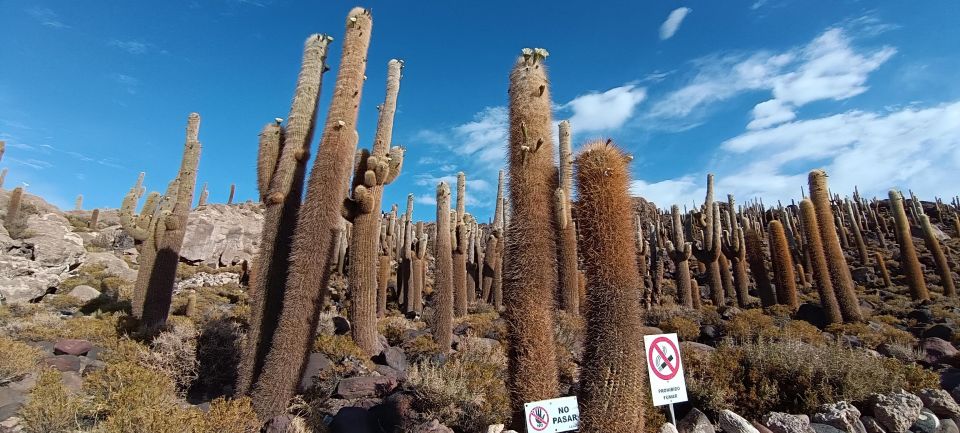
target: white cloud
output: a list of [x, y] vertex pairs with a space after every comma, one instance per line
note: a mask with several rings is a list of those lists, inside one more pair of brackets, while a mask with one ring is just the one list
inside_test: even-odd
[[415, 203], [420, 204], [434, 206], [436, 205], [436, 197], [428, 194], [422, 194], [415, 197]]
[[674, 10], [670, 13], [665, 21], [661, 25], [659, 34], [662, 41], [673, 37], [676, 32], [685, 18], [693, 9], [686, 7], [682, 7]]
[[646, 98], [646, 88], [637, 88], [634, 84], [627, 84], [601, 93], [593, 92], [578, 96], [562, 107], [569, 108], [573, 113], [570, 121], [574, 130], [578, 132], [611, 130], [619, 128], [633, 115], [635, 107]]
[[[884, 196], [889, 188], [912, 189], [922, 197], [949, 196], [956, 193], [954, 184], [943, 180], [953, 179], [960, 168], [960, 100], [924, 109], [912, 106], [892, 112], [851, 111], [820, 118], [796, 121], [765, 129], [748, 131], [724, 142], [711, 164], [711, 171], [716, 173], [716, 186], [719, 197], [732, 192], [741, 201], [761, 196], [767, 204], [799, 197], [801, 187], [805, 187], [807, 173], [814, 168], [824, 168], [830, 176], [830, 187], [837, 194], [850, 194], [856, 185], [864, 196]], [[653, 183], [640, 180], [634, 182], [632, 191], [655, 202], [661, 207], [703, 199], [704, 172]]]
[[112, 78], [129, 94], [136, 94], [140, 81], [135, 77], [129, 75], [117, 73], [118, 74], [113, 74]]
[[871, 51], [856, 51], [842, 28], [830, 28], [803, 47], [794, 48], [781, 53], [759, 52], [746, 57], [741, 54], [732, 54], [708, 56], [695, 62], [699, 71], [689, 84], [671, 93], [653, 105], [650, 116], [662, 118], [678, 118], [687, 116], [709, 104], [726, 100], [748, 91], [769, 90], [774, 97], [754, 107], [753, 118], [748, 127], [754, 129], [769, 127], [795, 118], [794, 110], [808, 103], [820, 100], [843, 100], [860, 94], [867, 90], [866, 82], [870, 73], [878, 68], [896, 53], [896, 49], [887, 46]]
[[455, 144], [451, 146], [453, 151], [462, 155], [469, 155], [483, 162], [501, 165], [505, 157], [508, 138], [508, 112], [506, 107], [499, 106], [497, 107], [488, 107], [477, 113], [472, 121], [453, 128], [454, 140]]
[[63, 23], [58, 14], [49, 8], [39, 7], [35, 7], [27, 10], [28, 14], [45, 26], [60, 29], [69, 28], [70, 26]]
[[150, 44], [140, 41], [133, 40], [127, 41], [123, 41], [115, 39], [109, 41], [109, 45], [120, 49], [132, 54], [138, 55], [139, 54], [144, 54], [148, 52], [150, 47]]

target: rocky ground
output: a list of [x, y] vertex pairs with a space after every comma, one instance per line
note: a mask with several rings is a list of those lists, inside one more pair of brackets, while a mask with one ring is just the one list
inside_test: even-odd
[[[102, 211], [99, 227], [89, 228], [89, 212], [61, 212], [38, 197], [27, 195], [23, 206], [27, 223], [14, 233], [0, 229], [0, 397], [0, 432], [96, 431], [101, 432], [252, 432], [261, 430], [245, 398], [231, 398], [238, 354], [244, 343], [248, 307], [243, 263], [256, 253], [262, 217], [257, 204], [207, 205], [191, 213], [169, 328], [157, 336], [141, 336], [130, 330], [128, 317], [131, 286], [136, 277], [137, 249], [119, 227], [116, 211]], [[665, 303], [643, 312], [649, 333], [678, 332], [691, 402], [677, 406], [678, 426], [669, 425], [663, 408], [646, 407], [648, 432], [959, 432], [960, 356], [960, 303], [941, 296], [931, 263], [925, 262], [933, 300], [922, 303], [911, 302], [900, 278], [895, 248], [885, 251], [895, 286], [883, 287], [871, 267], [855, 267], [866, 322], [825, 327], [813, 288], [801, 288], [802, 307], [795, 315], [779, 306], [766, 309], [705, 306], [697, 311], [673, 306], [671, 274], [667, 269]], [[351, 340], [342, 301], [324, 314], [310, 361], [288, 415], [270, 420], [267, 431], [414, 432], [499, 432], [510, 415], [506, 386], [505, 323], [490, 306], [476, 305], [455, 323], [454, 353], [441, 356], [429, 335], [430, 309], [413, 321], [392, 309], [379, 325], [385, 351], [372, 358], [365, 357]], [[582, 318], [556, 313], [556, 347], [545, 351], [561, 364], [563, 394], [576, 393], [584, 329]], [[960, 248], [950, 229], [943, 228], [941, 239], [952, 252]], [[0, 190], [0, 206], [6, 205], [8, 192]], [[927, 252], [917, 237], [922, 261]]]

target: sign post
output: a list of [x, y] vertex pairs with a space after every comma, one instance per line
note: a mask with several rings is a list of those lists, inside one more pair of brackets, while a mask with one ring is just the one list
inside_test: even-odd
[[526, 416], [525, 421], [527, 433], [555, 433], [576, 430], [579, 425], [579, 410], [576, 396], [558, 398], [527, 403], [524, 406]]
[[682, 362], [677, 335], [673, 334], [645, 335], [644, 339], [649, 382], [651, 387], [651, 395], [654, 406], [669, 405], [672, 423], [676, 426], [673, 404], [688, 401]]

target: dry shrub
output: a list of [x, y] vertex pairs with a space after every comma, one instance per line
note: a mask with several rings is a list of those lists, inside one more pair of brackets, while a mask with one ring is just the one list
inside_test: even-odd
[[903, 388], [911, 391], [938, 386], [939, 380], [936, 374], [913, 364], [905, 364], [891, 358], [876, 357], [862, 351], [852, 350], [833, 343], [817, 346], [790, 339], [723, 345], [715, 351], [707, 353], [689, 352], [685, 359], [688, 388], [694, 405], [715, 413], [722, 409], [729, 409], [748, 418], [757, 418], [772, 411], [792, 413], [813, 413], [819, 405], [843, 400], [852, 401], [860, 400], [872, 393], [883, 393]]
[[381, 319], [378, 323], [378, 332], [385, 337], [391, 346], [396, 346], [401, 345], [404, 331], [418, 329], [415, 323], [401, 316], [389, 316]]
[[221, 398], [217, 398], [211, 402], [209, 412], [197, 418], [193, 433], [259, 433], [261, 425], [253, 409], [249, 397], [242, 398], [229, 400]]
[[429, 334], [425, 334], [404, 342], [401, 346], [411, 363], [423, 362], [433, 358], [440, 353], [440, 348], [433, 340]]
[[205, 391], [207, 395], [218, 395], [225, 392], [236, 382], [238, 365], [241, 351], [241, 345], [244, 340], [244, 334], [237, 322], [227, 319], [218, 319], [206, 323], [197, 339], [197, 357], [199, 372], [199, 376], [195, 384]]
[[674, 316], [666, 319], [658, 324], [658, 327], [666, 333], [677, 333], [680, 340], [687, 341], [696, 341], [700, 333], [700, 326], [695, 322], [687, 318], [680, 316]]
[[62, 382], [62, 374], [54, 369], [46, 369], [40, 373], [36, 385], [30, 393], [30, 397], [26, 403], [20, 410], [19, 415], [22, 419], [21, 425], [26, 433], [69, 433], [77, 430], [82, 406], [81, 398], [70, 394]]
[[184, 396], [192, 383], [198, 376], [198, 365], [196, 353], [197, 339], [197, 332], [192, 323], [186, 320], [178, 320], [170, 322], [167, 330], [160, 333], [151, 340], [150, 349], [141, 349], [139, 356], [141, 362], [145, 365], [162, 373], [172, 380], [179, 395]]
[[353, 341], [349, 335], [319, 335], [315, 341], [313, 352], [322, 353], [335, 363], [340, 362], [345, 358], [350, 357], [361, 359], [370, 358]]
[[510, 418], [509, 395], [505, 387], [506, 373], [506, 357], [499, 346], [492, 346], [479, 343], [471, 343], [469, 339], [460, 344], [460, 350], [452, 355], [446, 362], [440, 363], [429, 361], [415, 363], [411, 369], [407, 383], [413, 389], [415, 397], [415, 407], [429, 419], [436, 418], [442, 423], [458, 431], [473, 432], [485, 431], [486, 427], [491, 424], [502, 423]]
[[161, 372], [134, 362], [109, 363], [104, 369], [91, 373], [85, 382], [84, 386], [91, 399], [94, 415], [99, 421], [96, 432], [112, 433], [148, 431], [154, 433], [180, 433], [188, 430], [197, 415], [195, 411], [182, 408], [177, 400], [175, 384], [169, 377]]
[[13, 338], [28, 341], [55, 341], [61, 339], [84, 339], [89, 340], [98, 346], [110, 348], [116, 345], [118, 340], [118, 327], [120, 318], [125, 317], [118, 313], [99, 314], [61, 319], [58, 315], [45, 312], [35, 314], [28, 319], [8, 324], [5, 328]]
[[838, 336], [847, 335], [858, 337], [862, 341], [865, 346], [874, 349], [884, 343], [897, 345], [911, 347], [916, 343], [916, 338], [908, 332], [899, 329], [887, 324], [878, 322], [871, 322], [867, 323], [858, 323], [834, 324], [827, 327], [827, 331]]
[[33, 370], [36, 366], [42, 354], [39, 350], [35, 348], [23, 343], [4, 336], [0, 336], [0, 385], [17, 380]]
[[506, 336], [506, 325], [504, 321], [499, 321], [499, 314], [491, 310], [481, 313], [469, 314], [455, 320], [454, 327], [464, 324], [469, 328], [468, 334], [474, 336], [492, 338], [491, 336], [500, 337], [502, 338]]
[[743, 311], [735, 316], [724, 325], [725, 335], [738, 343], [751, 342], [755, 342], [762, 338], [768, 338], [773, 337], [779, 334], [779, 329], [776, 325], [773, 317], [767, 315], [760, 309], [749, 309]]

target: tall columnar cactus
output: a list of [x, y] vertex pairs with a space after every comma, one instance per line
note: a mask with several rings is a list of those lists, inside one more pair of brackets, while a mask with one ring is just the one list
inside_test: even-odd
[[393, 126], [403, 62], [393, 59], [388, 62], [385, 102], [380, 106], [378, 124], [371, 153], [363, 151], [354, 177], [352, 198], [345, 202], [345, 218], [353, 223], [353, 230], [350, 251], [348, 283], [351, 293], [349, 316], [351, 323], [351, 334], [355, 343], [370, 356], [381, 352], [377, 329], [377, 271], [379, 251], [382, 193], [385, 186], [391, 183], [399, 176], [402, 166], [404, 151], [401, 147], [391, 147]]
[[[418, 316], [422, 313], [423, 308], [422, 297], [425, 281], [428, 256], [429, 237], [424, 228], [424, 223], [420, 221], [416, 223], [416, 236], [412, 254], [410, 273], [410, 285], [408, 289], [409, 293], [407, 304], [408, 312]], [[411, 226], [410, 238], [413, 238], [413, 226]]]
[[835, 324], [843, 323], [843, 319], [830, 276], [830, 270], [823, 245], [815, 208], [811, 200], [803, 199], [799, 204], [802, 226], [806, 235], [807, 251], [810, 258], [814, 283], [817, 289], [821, 305], [823, 309], [828, 323]]
[[572, 184], [573, 156], [570, 123], [566, 120], [559, 122], [559, 163], [560, 185], [555, 194], [556, 221], [558, 233], [558, 277], [560, 296], [560, 308], [575, 316], [579, 314], [579, 305], [577, 243], [577, 232], [575, 224], [572, 218]]
[[840, 245], [840, 241], [831, 205], [826, 173], [822, 170], [812, 170], [808, 176], [808, 181], [811, 199], [816, 213], [819, 230], [830, 272], [830, 277], [844, 321], [851, 322], [861, 321], [863, 317], [861, 313], [853, 279]]
[[583, 257], [584, 269], [590, 289], [587, 295], [585, 344], [581, 371], [579, 399], [581, 413], [580, 432], [630, 433], [644, 431], [643, 407], [646, 403], [645, 364], [643, 358], [640, 293], [637, 289], [641, 284], [636, 264], [636, 238], [631, 216], [633, 209], [629, 192], [630, 179], [627, 156], [608, 142], [599, 141], [587, 144], [576, 159], [578, 195], [578, 217], [580, 222], [580, 251]]
[[0, 161], [2, 161], [3, 156], [5, 152], [5, 141], [1, 140], [0, 141]]
[[4, 226], [9, 229], [19, 222], [23, 192], [23, 187], [16, 187], [11, 191], [8, 202], [6, 214], [4, 220]]
[[209, 192], [207, 187], [207, 183], [205, 182], [202, 186], [199, 198], [197, 205], [197, 207], [201, 207], [206, 206], [209, 195]]
[[663, 278], [666, 256], [666, 251], [663, 245], [660, 227], [659, 215], [655, 226], [650, 229], [650, 282], [651, 304], [656, 305], [661, 305], [662, 299]]
[[98, 228], [99, 222], [100, 212], [99, 208], [92, 210], [90, 221], [89, 224], [89, 228], [93, 230], [97, 230]]
[[768, 225], [768, 235], [772, 266], [776, 284], [776, 293], [777, 303], [788, 306], [795, 311], [799, 308], [799, 304], [795, 279], [793, 260], [791, 255], [782, 223], [777, 220], [771, 220]]
[[80, 211], [82, 210], [83, 202], [83, 195], [81, 194], [76, 197], [75, 202], [75, 206], [74, 210], [76, 211]]
[[640, 281], [641, 305], [646, 308], [650, 306], [652, 302], [652, 294], [648, 276], [648, 266], [647, 261], [650, 254], [650, 242], [646, 239], [644, 226], [639, 215], [634, 215], [634, 222], [633, 226], [636, 242], [636, 265], [638, 269], [639, 281]]
[[235, 193], [236, 188], [235, 184], [232, 183], [230, 186], [228, 198], [227, 202], [227, 206], [233, 204]]
[[935, 234], [928, 215], [920, 215], [920, 219], [924, 240], [928, 250], [934, 259], [944, 292], [944, 296], [956, 297], [956, 291], [950, 267], [941, 245]]
[[713, 190], [714, 180], [713, 174], [707, 174], [707, 189], [705, 201], [699, 213], [693, 215], [691, 219], [692, 225], [702, 233], [701, 239], [694, 242], [692, 252], [697, 259], [706, 267], [710, 289], [711, 299], [715, 306], [723, 306], [725, 297], [722, 283], [722, 279], [718, 261], [721, 251], [720, 241], [721, 231], [719, 208], [714, 201], [714, 194]]
[[376, 313], [378, 318], [386, 315], [387, 308], [388, 288], [391, 271], [391, 262], [394, 254], [395, 242], [395, 227], [396, 213], [394, 208], [394, 211], [384, 216], [381, 220], [377, 272], [377, 309]]
[[450, 230], [450, 201], [451, 195], [449, 187], [444, 181], [437, 185], [436, 197], [437, 205], [436, 230], [437, 235], [434, 245], [435, 266], [434, 279], [434, 300], [435, 315], [431, 329], [434, 342], [438, 345], [443, 354], [450, 350], [452, 341], [452, 324], [454, 309], [453, 265]]
[[676, 204], [671, 207], [671, 216], [672, 220], [671, 229], [671, 240], [667, 241], [666, 246], [671, 259], [674, 263], [675, 269], [674, 273], [677, 290], [678, 303], [683, 306], [688, 307], [694, 307], [693, 297], [699, 298], [699, 291], [693, 294], [690, 284], [691, 279], [690, 276], [689, 261], [692, 251], [692, 247], [689, 242], [685, 242], [680, 213], [679, 208]]
[[8, 168], [4, 168], [0, 173], [0, 189], [2, 189], [4, 185], [6, 176], [8, 172]]
[[133, 302], [134, 313], [141, 312], [139, 316], [142, 328], [148, 330], [154, 330], [163, 326], [167, 319], [171, 303], [180, 251], [186, 230], [190, 210], [192, 206], [201, 146], [198, 140], [200, 117], [197, 113], [191, 113], [188, 118], [183, 156], [176, 182], [176, 188], [169, 213], [162, 212], [158, 215], [153, 233], [156, 240], [156, 254], [150, 266], [139, 268], [136, 287], [144, 290], [135, 291]]
[[921, 268], [911, 236], [911, 227], [904, 208], [903, 199], [899, 191], [890, 190], [888, 195], [891, 212], [893, 216], [896, 228], [896, 236], [900, 249], [900, 263], [913, 299], [918, 300], [924, 300], [929, 299], [929, 295]]
[[875, 262], [876, 260], [877, 271], [881, 276], [884, 286], [888, 288], [892, 286], [892, 282], [888, 271], [886, 265], [884, 258], [878, 250], [873, 253], [874, 257]]
[[490, 228], [490, 233], [486, 240], [483, 257], [483, 262], [481, 296], [484, 302], [493, 303], [493, 295], [492, 290], [495, 285], [499, 286], [501, 279], [500, 271], [501, 269], [501, 254], [503, 247], [503, 202], [504, 172], [500, 169], [498, 177], [498, 184], [497, 197], [495, 205], [494, 220]]
[[523, 425], [525, 415], [522, 410], [523, 403], [556, 397], [558, 390], [558, 373], [555, 356], [552, 303], [557, 286], [557, 248], [555, 226], [549, 223], [553, 217], [552, 205], [556, 175], [553, 160], [551, 106], [547, 75], [543, 61], [547, 55], [546, 50], [526, 48], [510, 74], [509, 99], [509, 116], [510, 124], [508, 154], [510, 182], [511, 221], [507, 233], [503, 267], [503, 301], [508, 307], [504, 315], [508, 326], [509, 354], [508, 381], [514, 425]]
[[451, 230], [452, 266], [452, 277], [454, 301], [454, 314], [457, 318], [467, 314], [468, 300], [466, 258], [468, 243], [467, 237], [468, 233], [465, 220], [466, 186], [466, 181], [464, 172], [458, 172], [457, 179], [456, 214]]
[[257, 164], [258, 192], [264, 204], [264, 219], [259, 252], [255, 259], [249, 288], [251, 308], [247, 344], [240, 361], [236, 391], [240, 395], [248, 393], [259, 375], [272, 340], [282, 307], [283, 295], [288, 272], [291, 243], [300, 205], [310, 146], [315, 128], [317, 107], [329, 44], [333, 38], [322, 34], [314, 34], [306, 38], [302, 62], [286, 126], [281, 126], [281, 118], [264, 126], [259, 136], [259, 148]]
[[772, 288], [766, 264], [765, 250], [761, 233], [762, 227], [758, 229], [745, 224], [743, 229], [744, 235], [744, 242], [746, 250], [746, 257], [753, 277], [756, 283], [757, 290], [762, 306], [767, 307], [777, 304], [776, 294]]
[[413, 194], [408, 194], [405, 213], [401, 217], [401, 230], [400, 241], [398, 245], [397, 264], [397, 290], [401, 305], [405, 312], [411, 312], [409, 305], [410, 289], [413, 279], [413, 270], [414, 242], [413, 233], [415, 226], [412, 216], [414, 203], [414, 198]]
[[749, 289], [749, 277], [747, 273], [746, 251], [743, 230], [740, 223], [740, 219], [737, 215], [734, 196], [728, 193], [728, 208], [727, 228], [723, 234], [722, 251], [729, 261], [733, 272], [734, 287], [737, 305], [742, 308], [748, 304], [749, 300], [748, 287]]
[[860, 226], [860, 220], [857, 215], [851, 202], [849, 199], [845, 199], [844, 203], [845, 211], [847, 215], [851, 229], [853, 235], [861, 263], [865, 266], [869, 266], [869, 256]]
[[262, 420], [282, 413], [293, 395], [299, 381], [315, 336], [320, 309], [326, 304], [329, 296], [326, 292], [330, 276], [330, 263], [333, 258], [336, 230], [342, 220], [342, 207], [347, 194], [357, 141], [356, 122], [366, 66], [366, 54], [369, 45], [372, 21], [369, 11], [361, 8], [353, 8], [348, 15], [336, 88], [329, 107], [323, 134], [307, 186], [307, 194], [299, 212], [290, 257], [290, 265], [279, 322], [261, 372], [252, 393], [253, 407]]

